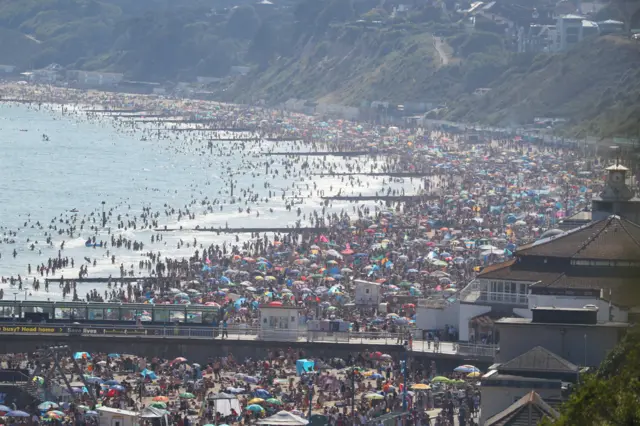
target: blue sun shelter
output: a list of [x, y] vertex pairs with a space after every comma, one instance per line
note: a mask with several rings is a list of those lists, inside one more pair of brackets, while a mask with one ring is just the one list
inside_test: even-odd
[[313, 360], [304, 359], [300, 359], [296, 361], [296, 371], [299, 376], [306, 372], [312, 372], [314, 369], [315, 364]]

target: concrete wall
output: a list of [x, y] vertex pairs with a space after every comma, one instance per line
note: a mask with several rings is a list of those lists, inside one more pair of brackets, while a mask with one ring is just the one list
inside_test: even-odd
[[524, 387], [520, 388], [485, 386], [481, 386], [481, 412], [480, 425], [484, 424], [487, 419], [496, 414], [504, 410], [533, 389], [544, 399], [561, 399], [561, 389], [531, 388]]
[[585, 347], [586, 349], [586, 366], [598, 366], [623, 335], [626, 330], [614, 327], [556, 324], [524, 325], [496, 323], [496, 329], [500, 336], [500, 350], [496, 357], [496, 362], [506, 362], [520, 355], [537, 346], [541, 346], [571, 362], [577, 365], [585, 365]]
[[457, 326], [459, 322], [460, 312], [460, 302], [456, 302], [442, 308], [434, 308], [417, 306], [416, 311], [416, 327], [421, 330], [435, 330], [444, 329], [444, 325], [452, 325]]
[[479, 315], [485, 314], [491, 312], [492, 308], [490, 306], [475, 304], [470, 304], [460, 303], [460, 312], [458, 325], [459, 335], [459, 341], [469, 341], [469, 321], [475, 317]]
[[206, 363], [209, 357], [225, 356], [232, 353], [236, 359], [243, 360], [248, 357], [254, 358], [267, 358], [269, 350], [292, 348], [297, 351], [303, 350], [308, 357], [340, 357], [345, 358], [350, 354], [356, 355], [366, 350], [388, 353], [396, 358], [405, 353], [404, 345], [388, 345], [324, 343], [288, 342], [241, 340], [202, 339], [124, 337], [120, 336], [112, 337], [69, 336], [51, 335], [3, 335], [0, 341], [0, 353], [32, 352], [38, 348], [56, 345], [68, 345], [74, 352], [81, 351], [110, 353], [133, 354], [150, 357], [156, 356], [168, 359], [184, 356], [195, 362]]

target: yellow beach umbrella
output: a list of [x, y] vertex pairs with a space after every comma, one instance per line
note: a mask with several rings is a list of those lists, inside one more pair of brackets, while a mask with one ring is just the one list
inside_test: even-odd
[[411, 386], [411, 389], [414, 390], [428, 390], [432, 388], [427, 384], [419, 383]]

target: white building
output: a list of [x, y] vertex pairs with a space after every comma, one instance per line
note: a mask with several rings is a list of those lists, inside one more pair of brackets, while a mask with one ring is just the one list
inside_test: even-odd
[[259, 307], [260, 321], [258, 336], [260, 340], [285, 341], [296, 341], [301, 333], [299, 325], [299, 311], [297, 307], [291, 306], [284, 306], [277, 302], [272, 302]]
[[381, 300], [381, 284], [362, 280], [354, 280], [355, 288], [355, 305], [378, 306]]
[[99, 416], [99, 426], [134, 426], [138, 425], [138, 412], [134, 411], [119, 409], [108, 407], [98, 407], [96, 410]]
[[626, 323], [635, 302], [622, 294], [622, 289], [634, 284], [632, 276], [640, 261], [640, 226], [617, 216], [611, 216], [568, 231], [549, 230], [538, 241], [519, 247], [514, 254], [514, 259], [487, 267], [461, 291], [456, 302], [448, 304], [419, 302], [416, 320], [417, 328], [424, 330], [442, 329], [446, 324], [458, 325], [459, 340], [480, 342], [485, 336], [489, 342], [495, 334], [494, 321], [504, 317], [533, 318], [532, 309], [543, 306], [558, 308], [583, 308], [587, 306], [598, 308], [597, 321], [601, 323], [612, 321]]
[[556, 32], [555, 51], [563, 51], [568, 49], [583, 40], [584, 36], [583, 29], [583, 23], [584, 17], [577, 15], [569, 14], [561, 16], [557, 19], [556, 28]]
[[71, 70], [66, 73], [67, 80], [73, 80], [82, 85], [91, 86], [111, 86], [119, 83], [124, 79], [124, 74], [120, 73], [94, 72], [92, 71]]

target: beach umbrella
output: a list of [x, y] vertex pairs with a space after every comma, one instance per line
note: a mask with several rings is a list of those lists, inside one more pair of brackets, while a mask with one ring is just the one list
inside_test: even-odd
[[104, 383], [104, 384], [109, 385], [117, 385], [120, 383], [116, 380], [112, 379], [110, 380], [109, 380], [105, 382]]
[[169, 400], [170, 399], [166, 396], [157, 396], [153, 398], [153, 401], [158, 402], [168, 402]]
[[1, 405], [0, 403], [0, 412], [6, 412], [4, 413], [11, 411], [11, 408], [4, 405]]
[[75, 352], [73, 356], [75, 360], [82, 359], [91, 359], [91, 355], [87, 352]]
[[254, 404], [261, 404], [265, 402], [265, 400], [261, 398], [255, 397], [257, 398], [253, 398], [250, 400], [248, 402], [249, 405]]
[[370, 393], [366, 395], [365, 394], [365, 398], [371, 400], [383, 400], [384, 398], [384, 396], [376, 393]]
[[463, 365], [456, 367], [454, 370], [455, 372], [466, 373], [480, 372], [480, 370], [476, 367], [472, 365]]
[[109, 388], [111, 389], [120, 392], [124, 391], [126, 389], [123, 386], [119, 385], [113, 385]]
[[194, 399], [195, 397], [195, 395], [191, 393], [187, 392], [185, 392], [180, 394], [179, 393], [179, 397], [185, 399]]
[[467, 373], [467, 377], [472, 378], [476, 378], [481, 376], [483, 374], [479, 372], [473, 372], [468, 374]]
[[427, 384], [422, 383], [418, 383], [411, 386], [411, 389], [414, 390], [427, 390], [432, 389], [430, 388], [432, 387]]
[[430, 381], [433, 383], [448, 383], [452, 381], [446, 377], [442, 376], [436, 376]]
[[171, 363], [171, 365], [182, 363], [187, 361], [187, 359], [183, 357], [176, 357]]
[[260, 412], [264, 411], [264, 408], [262, 406], [255, 404], [251, 404], [253, 405], [249, 405], [245, 408], [249, 411], [256, 412]]
[[150, 404], [150, 406], [155, 408], [166, 409], [167, 407], [166, 403], [162, 402], [154, 402]]
[[61, 420], [64, 416], [64, 413], [63, 413], [59, 411], [49, 411], [45, 413], [44, 417], [48, 418], [49, 419]]
[[45, 401], [37, 406], [37, 408], [41, 411], [46, 411], [52, 408], [58, 408], [59, 406], [57, 403], [49, 401]]
[[283, 405], [283, 402], [278, 399], [274, 398], [270, 398], [266, 400], [266, 403], [274, 405]]
[[5, 417], [30, 417], [30, 414], [20, 410], [14, 410], [6, 413]]
[[271, 395], [267, 390], [263, 389], [256, 389], [254, 393], [255, 396], [259, 398], [264, 398], [264, 399], [272, 397], [271, 396]]

